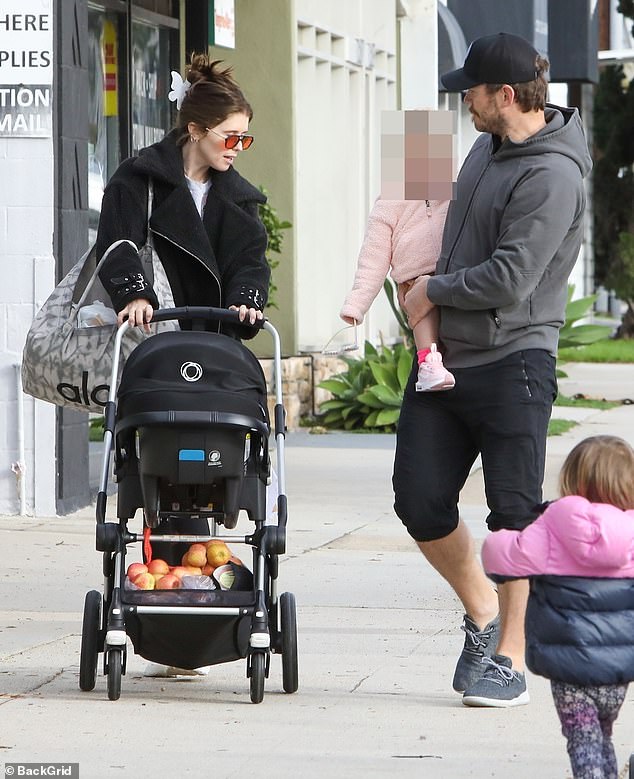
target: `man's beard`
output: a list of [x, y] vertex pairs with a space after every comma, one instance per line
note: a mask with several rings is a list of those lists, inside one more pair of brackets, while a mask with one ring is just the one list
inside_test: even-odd
[[471, 112], [472, 119], [475, 127], [479, 132], [486, 132], [495, 135], [497, 135], [502, 138], [506, 137], [506, 126], [503, 120], [498, 116], [493, 116], [483, 117], [482, 115]]

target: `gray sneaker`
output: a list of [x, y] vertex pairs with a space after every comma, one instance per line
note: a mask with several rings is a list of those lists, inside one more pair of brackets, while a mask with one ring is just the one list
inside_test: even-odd
[[483, 677], [465, 692], [463, 696], [463, 704], [468, 706], [481, 707], [509, 707], [527, 704], [530, 699], [526, 686], [525, 674], [512, 670], [512, 660], [504, 655], [495, 655], [491, 658], [484, 658], [483, 662], [487, 667]]
[[500, 630], [499, 615], [482, 630], [479, 630], [477, 626], [469, 616], [464, 614], [464, 624], [460, 627], [466, 634], [463, 649], [457, 663], [452, 684], [455, 691], [461, 693], [475, 684], [483, 675], [486, 669], [482, 664], [483, 658], [492, 656], [496, 651]]

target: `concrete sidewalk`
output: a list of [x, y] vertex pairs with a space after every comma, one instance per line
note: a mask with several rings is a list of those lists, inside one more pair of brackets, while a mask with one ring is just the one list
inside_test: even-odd
[[[295, 592], [298, 601], [300, 689], [294, 696], [281, 693], [281, 658], [273, 656], [263, 704], [250, 704], [244, 661], [214, 667], [206, 678], [144, 679], [144, 661], [130, 652], [120, 701], [107, 701], [105, 678], [100, 675], [93, 693], [78, 690], [81, 614], [86, 590], [101, 588], [101, 555], [94, 551], [94, 509], [63, 518], [0, 517], [2, 561], [0, 568], [0, 762], [79, 762], [81, 779], [137, 776], [216, 777], [248, 773], [260, 777], [398, 777], [531, 779], [571, 777], [568, 760], [546, 679], [529, 676], [530, 705], [509, 710], [466, 709], [450, 686], [455, 661], [462, 645], [461, 610], [457, 599], [425, 562], [393, 514], [390, 480], [395, 437], [333, 433], [319, 436], [301, 432], [288, 434], [285, 460], [290, 512], [288, 550], [280, 569], [280, 589]], [[634, 406], [623, 405], [608, 411], [557, 409], [555, 415], [578, 419], [579, 425], [564, 435], [549, 439], [545, 497], [554, 498], [559, 467], [570, 448], [587, 434], [612, 433], [634, 442]], [[621, 399], [634, 395], [634, 368], [567, 366], [569, 377], [560, 383], [561, 393]], [[479, 541], [484, 537], [486, 510], [480, 470], [475, 467], [464, 490], [461, 511]], [[615, 742], [621, 767], [634, 749], [634, 685], [615, 727]], [[247, 533], [250, 523], [241, 521], [237, 532]], [[130, 549], [129, 560], [140, 559], [140, 550]]]

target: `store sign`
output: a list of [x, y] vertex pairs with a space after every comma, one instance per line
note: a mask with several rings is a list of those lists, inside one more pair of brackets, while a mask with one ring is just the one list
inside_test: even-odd
[[213, 18], [209, 20], [209, 30], [211, 34], [210, 44], [212, 45], [230, 48], [235, 48], [235, 5], [234, 0], [214, 0], [210, 3], [209, 12]]
[[0, 137], [51, 137], [52, 131], [53, 22], [51, 0], [2, 0], [0, 7]]

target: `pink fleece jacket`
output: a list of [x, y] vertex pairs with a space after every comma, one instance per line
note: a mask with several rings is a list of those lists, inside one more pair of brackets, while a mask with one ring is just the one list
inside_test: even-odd
[[542, 515], [522, 531], [499, 530], [486, 537], [482, 550], [483, 567], [487, 573], [518, 577], [527, 577], [533, 575], [554, 575], [611, 578], [634, 578], [634, 510], [624, 511], [611, 505], [591, 503], [581, 496], [568, 496], [551, 503]]
[[369, 216], [365, 237], [360, 252], [352, 289], [345, 300], [339, 316], [353, 318], [360, 323], [379, 292], [391, 268], [391, 277], [398, 283], [434, 272], [441, 248], [442, 236], [449, 201], [430, 200], [428, 209], [427, 201], [397, 200], [383, 200], [378, 198]]

